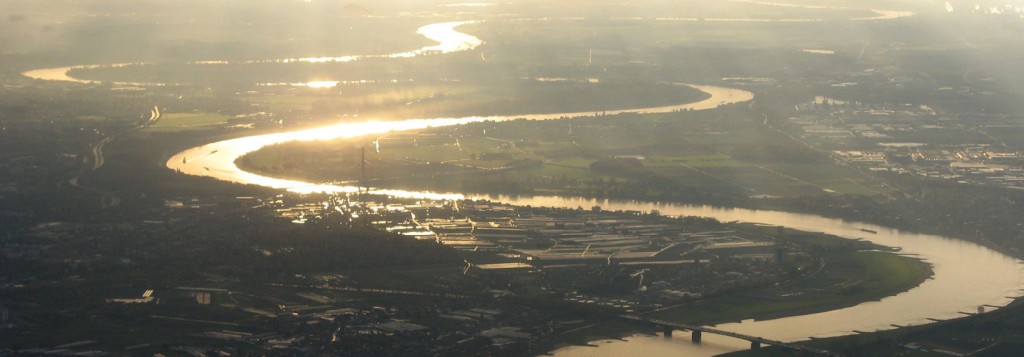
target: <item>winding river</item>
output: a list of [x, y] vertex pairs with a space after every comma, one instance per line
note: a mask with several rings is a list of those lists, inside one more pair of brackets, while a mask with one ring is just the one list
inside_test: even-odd
[[[833, 311], [762, 321], [748, 321], [719, 325], [721, 329], [786, 341], [850, 334], [856, 331], [876, 331], [901, 326], [927, 323], [932, 319], [956, 318], [967, 312], [974, 312], [982, 305], [1003, 306], [1017, 296], [1024, 285], [1022, 262], [998, 252], [969, 242], [938, 236], [912, 233], [874, 225], [796, 213], [666, 203], [606, 200], [548, 196], [522, 197], [470, 195], [386, 189], [376, 189], [377, 193], [403, 197], [438, 199], [490, 199], [516, 205], [563, 207], [567, 208], [600, 206], [612, 210], [659, 210], [662, 214], [712, 217], [722, 221], [739, 221], [779, 225], [812, 232], [823, 232], [843, 237], [864, 239], [882, 245], [902, 248], [902, 254], [913, 255], [934, 265], [934, 278], [902, 294]], [[265, 146], [284, 142], [349, 138], [396, 131], [455, 125], [485, 121], [504, 121], [522, 117], [538, 120], [552, 120], [591, 113], [529, 114], [513, 117], [480, 117], [424, 119], [346, 123], [312, 129], [231, 139], [188, 149], [175, 155], [167, 161], [167, 167], [186, 174], [212, 177], [220, 180], [278, 188], [300, 193], [319, 192], [356, 192], [358, 187], [311, 183], [267, 177], [241, 170], [233, 163], [238, 157]], [[673, 339], [639, 335], [623, 340], [601, 341], [597, 347], [569, 347], [553, 351], [556, 356], [613, 355], [635, 354], [638, 350], [649, 355], [712, 355], [745, 348], [747, 342], [716, 336], [705, 336], [701, 344], [688, 343], [686, 336], [678, 335]], [[750, 100], [753, 96], [750, 92], [722, 87], [690, 85], [711, 95], [701, 102], [664, 107], [624, 110], [620, 112], [662, 112], [685, 109], [704, 110], [723, 104]], [[863, 230], [877, 231], [873, 235]]]
[[[167, 160], [167, 167], [185, 174], [213, 177], [221, 180], [247, 184], [253, 184], [303, 193], [318, 192], [356, 192], [358, 187], [311, 183], [263, 176], [241, 170], [233, 163], [237, 158], [266, 146], [287, 142], [342, 139], [399, 131], [456, 125], [487, 121], [505, 121], [517, 119], [544, 120], [594, 115], [593, 111], [572, 113], [530, 114], [511, 116], [488, 116], [453, 118], [413, 119], [394, 121], [374, 121], [350, 122], [310, 129], [238, 138], [203, 145], [180, 152]], [[708, 98], [692, 103], [647, 108], [601, 111], [605, 116], [626, 113], [663, 113], [675, 111], [712, 109], [725, 104], [745, 102], [753, 99], [753, 93], [742, 90], [707, 85], [679, 84], [692, 87], [709, 94]], [[435, 199], [460, 199], [465, 197], [461, 194], [420, 192], [380, 189], [375, 192], [396, 196]]]
[[[379, 55], [352, 55], [329, 57], [310, 57], [275, 59], [234, 61], [222, 60], [209, 60], [188, 62], [192, 65], [258, 64], [267, 63], [319, 63], [350, 62], [364, 59], [377, 58], [407, 58], [438, 53], [448, 53], [472, 50], [482, 45], [483, 41], [474, 36], [456, 31], [455, 28], [467, 24], [474, 23], [474, 21], [455, 21], [429, 24], [417, 29], [416, 33], [438, 43], [410, 51]], [[102, 65], [78, 65], [38, 69], [22, 72], [23, 76], [39, 80], [60, 81], [88, 84], [98, 82], [69, 76], [69, 72], [78, 69], [91, 69], [109, 67], [143, 66], [148, 63], [121, 63]], [[112, 82], [113, 85], [126, 86], [164, 86], [172, 83], [124, 82]], [[337, 81], [316, 81], [321, 84], [329, 82], [337, 85]]]
[[[961, 316], [965, 312], [975, 312], [981, 305], [1002, 306], [1018, 295], [1024, 284], [1024, 269], [1021, 261], [969, 242], [938, 236], [905, 232], [885, 227], [806, 214], [652, 202], [601, 200], [566, 197], [509, 197], [469, 196], [461, 194], [379, 189], [375, 192], [396, 196], [435, 199], [490, 199], [517, 205], [549, 206], [574, 208], [598, 205], [611, 210], [657, 210], [666, 215], [688, 215], [712, 217], [722, 221], [739, 221], [779, 225], [802, 230], [827, 233], [850, 238], [859, 238], [883, 245], [902, 248], [902, 253], [921, 258], [934, 266], [934, 277], [909, 291], [877, 301], [831, 311], [762, 321], [746, 321], [718, 325], [721, 329], [786, 341], [849, 334], [859, 331], [872, 331], [907, 325], [928, 323], [932, 319], [946, 319]], [[285, 189], [295, 192], [356, 192], [356, 187], [312, 183], [268, 177], [240, 170], [234, 163], [237, 158], [266, 146], [285, 142], [350, 138], [396, 131], [456, 125], [486, 121], [504, 121], [522, 118], [537, 120], [555, 120], [566, 117], [593, 115], [589, 112], [528, 115], [351, 122], [311, 129], [245, 137], [212, 143], [188, 149], [173, 156], [166, 163], [168, 168], [188, 175], [205, 176], [227, 181]], [[671, 339], [656, 336], [638, 335], [622, 340], [596, 341], [597, 347], [567, 347], [551, 352], [557, 356], [622, 355], [712, 355], [747, 348], [747, 342], [706, 334], [701, 344], [691, 344], [683, 333]], [[712, 109], [724, 104], [750, 101], [754, 94], [743, 90], [703, 85], [681, 84], [706, 92], [710, 97], [699, 102], [651, 108], [639, 108], [608, 112], [612, 114], [629, 112], [646, 113]], [[465, 41], [471, 36], [454, 31], [456, 25], [440, 27], [434, 39], [441, 43], [441, 47], [413, 54], [471, 49], [483, 42]], [[36, 75], [56, 80], [66, 80], [68, 67], [26, 72], [28, 76]], [[451, 49], [442, 45], [456, 42], [470, 45]]]

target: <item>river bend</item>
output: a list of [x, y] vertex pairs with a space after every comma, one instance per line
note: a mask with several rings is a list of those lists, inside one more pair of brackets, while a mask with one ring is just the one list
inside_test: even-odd
[[[1020, 261], [977, 244], [945, 237], [907, 232], [880, 226], [797, 213], [650, 202], [599, 200], [565, 197], [499, 197], [386, 189], [374, 189], [378, 193], [404, 197], [438, 199], [495, 199], [509, 204], [571, 208], [599, 206], [611, 210], [659, 210], [662, 214], [711, 217], [719, 220], [761, 223], [870, 241], [882, 245], [902, 248], [902, 254], [913, 255], [933, 265], [934, 277], [906, 292], [877, 301], [831, 311], [762, 321], [749, 321], [719, 325], [720, 329], [785, 341], [850, 334], [856, 331], [875, 331], [900, 326], [928, 323], [930, 318], [943, 319], [959, 317], [965, 312], [975, 312], [980, 305], [1003, 306], [1020, 294], [1024, 275]], [[187, 174], [210, 177], [226, 181], [285, 189], [295, 192], [356, 192], [358, 187], [304, 182], [267, 177], [239, 169], [235, 164], [236, 158], [265, 146], [284, 142], [349, 138], [396, 131], [465, 124], [474, 122], [512, 120], [517, 116], [425, 119], [345, 123], [311, 129], [226, 140], [188, 149], [167, 160], [168, 168]], [[635, 354], [638, 350], [650, 355], [712, 355], [744, 348], [746, 342], [717, 336], [705, 336], [702, 345], [690, 344], [683, 335], [673, 340], [647, 336], [635, 336], [623, 341], [609, 341], [597, 347], [570, 347], [553, 351], [556, 356]], [[662, 112], [687, 109], [704, 110], [723, 104], [751, 100], [751, 92], [714, 86], [690, 85], [711, 95], [708, 99], [695, 103], [663, 107], [626, 110], [617, 112]], [[592, 113], [558, 113], [520, 116], [536, 120], [549, 120]]]
[[[990, 249], [963, 240], [901, 231], [885, 227], [806, 214], [651, 202], [600, 200], [565, 197], [496, 197], [384, 189], [376, 189], [377, 193], [405, 197], [439, 199], [495, 199], [509, 204], [574, 208], [598, 205], [611, 210], [657, 210], [666, 215], [688, 215], [710, 217], [723, 221], [755, 222], [867, 240], [882, 245], [901, 248], [903, 254], [913, 255], [934, 265], [934, 278], [906, 292], [877, 301], [825, 312], [763, 321], [747, 321], [718, 325], [720, 329], [781, 340], [791, 341], [885, 329], [898, 326], [928, 323], [930, 318], [941, 319], [955, 318], [966, 312], [972, 312], [982, 305], [1002, 306], [1020, 294], [1024, 275], [1020, 261]], [[551, 120], [567, 117], [593, 115], [589, 112], [503, 116], [350, 122], [316, 128], [230, 139], [187, 149], [171, 157], [166, 164], [168, 168], [189, 175], [204, 176], [226, 181], [284, 189], [296, 192], [356, 192], [357, 187], [312, 183], [268, 177], [240, 170], [235, 164], [235, 159], [268, 145], [298, 141], [342, 139], [398, 131], [465, 124], [486, 121], [504, 121], [516, 119]], [[689, 343], [686, 336], [678, 335], [673, 339], [639, 335], [622, 340], [598, 341], [598, 347], [567, 347], [552, 352], [557, 356], [609, 355], [712, 355], [746, 348], [746, 342], [707, 334], [700, 345]], [[684, 84], [708, 93], [710, 97], [700, 102], [658, 107], [626, 109], [607, 113], [649, 113], [712, 109], [724, 104], [745, 102], [753, 99], [753, 94], [743, 90], [704, 85]], [[429, 29], [436, 31], [427, 36], [439, 42], [437, 46], [381, 57], [403, 57], [471, 49], [483, 42], [454, 30], [460, 23], [444, 23]], [[88, 82], [67, 76], [67, 72], [75, 66], [25, 72], [26, 76], [39, 79]], [[343, 57], [296, 59], [305, 62], [345, 62], [359, 57]]]

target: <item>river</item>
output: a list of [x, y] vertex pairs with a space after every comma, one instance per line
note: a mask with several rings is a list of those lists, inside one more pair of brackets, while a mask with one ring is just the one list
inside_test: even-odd
[[[907, 325], [927, 323], [929, 318], [942, 319], [958, 317], [963, 312], [975, 312], [980, 305], [1002, 306], [1018, 295], [1024, 283], [1024, 271], [1019, 260], [969, 242], [938, 236], [903, 232], [890, 228], [805, 214], [663, 203], [598, 200], [562, 197], [505, 197], [467, 196], [457, 193], [440, 193], [379, 189], [375, 192], [397, 196], [437, 199], [494, 199], [511, 204], [576, 208], [598, 205], [610, 210], [657, 210], [666, 215], [689, 215], [711, 217], [724, 221], [756, 222], [868, 240], [878, 244], [902, 248], [902, 252], [922, 259], [934, 265], [934, 278], [906, 292], [877, 301], [826, 312], [761, 321], [747, 321], [718, 325], [720, 329], [780, 340], [791, 341], [892, 328], [892, 325]], [[190, 148], [175, 155], [167, 161], [167, 167], [185, 174], [210, 177], [227, 181], [285, 189], [296, 192], [356, 192], [356, 187], [312, 183], [267, 177], [240, 170], [233, 162], [243, 155], [269, 145], [293, 141], [324, 140], [357, 137], [388, 132], [464, 124], [485, 121], [504, 121], [519, 118], [546, 120], [593, 114], [585, 112], [504, 116], [351, 122], [310, 129], [238, 138]], [[623, 340], [597, 341], [598, 347], [566, 347], [551, 352], [557, 356], [621, 355], [674, 356], [712, 355], [747, 348], [745, 341], [705, 334], [702, 344], [691, 344], [685, 334], [669, 339], [656, 336], [636, 335]], [[709, 98], [695, 103], [668, 106], [611, 111], [606, 114], [629, 112], [645, 113], [711, 109], [723, 104], [744, 102], [753, 99], [751, 92], [723, 87], [686, 84], [709, 94]], [[68, 67], [26, 72], [27, 77], [78, 81], [66, 75]], [[453, 24], [434, 28], [456, 34]], [[418, 54], [445, 50], [436, 48]], [[461, 34], [451, 38], [466, 40]]]
[[[327, 57], [310, 57], [277, 59], [233, 61], [225, 60], [206, 60], [189, 62], [190, 65], [215, 65], [238, 64], [276, 63], [284, 64], [293, 63], [317, 63], [348, 62], [370, 58], [406, 58], [432, 54], [440, 54], [472, 50], [482, 45], [483, 41], [476, 37], [456, 30], [460, 26], [476, 22], [474, 21], [455, 21], [429, 24], [418, 28], [416, 33], [438, 43], [414, 50], [381, 55], [351, 55]], [[101, 81], [93, 81], [70, 76], [68, 72], [78, 69], [92, 69], [110, 67], [145, 66], [149, 63], [120, 63], [103, 65], [98, 64], [67, 66], [31, 70], [21, 73], [26, 77], [39, 80], [71, 82], [85, 84], [98, 83]], [[170, 85], [175, 83], [137, 82], [110, 82], [116, 86], [159, 86]], [[336, 84], [340, 81], [326, 81], [322, 80], [316, 82]]]
[[[856, 331], [876, 331], [899, 326], [929, 323], [929, 318], [946, 319], [961, 316], [963, 312], [975, 312], [980, 305], [1004, 306], [1024, 288], [1024, 272], [1020, 261], [990, 249], [968, 242], [939, 236], [902, 232], [891, 228], [812, 215], [783, 212], [648, 202], [615, 201], [560, 197], [511, 197], [467, 196], [462, 194], [379, 189], [374, 192], [396, 196], [437, 199], [493, 199], [510, 204], [575, 208], [599, 205], [608, 210], [659, 210], [662, 214], [712, 217], [722, 221], [739, 221], [778, 225], [813, 232], [823, 232], [843, 237], [864, 239], [882, 245], [902, 248], [902, 254], [913, 255], [934, 265], [934, 278], [902, 294], [833, 311], [762, 321], [747, 321], [718, 325], [720, 329], [785, 341], [850, 334]], [[236, 158], [265, 146], [290, 141], [323, 140], [358, 137], [388, 132], [454, 125], [491, 120], [496, 121], [510, 120], [517, 117], [469, 117], [464, 118], [416, 119], [397, 121], [373, 121], [338, 124], [319, 128], [225, 140], [185, 150], [169, 159], [166, 166], [179, 172], [229, 181], [285, 189], [296, 192], [356, 192], [358, 187], [320, 184], [266, 177], [241, 170], [234, 163]], [[600, 341], [597, 347], [567, 347], [552, 352], [557, 356], [612, 355], [643, 353], [652, 356], [684, 353], [688, 355], [713, 355], [747, 347], [745, 341], [707, 335], [699, 345], [690, 343], [687, 336], [678, 333], [674, 339], [639, 335], [624, 340]], [[691, 85], [711, 95], [708, 99], [695, 103], [663, 107], [625, 110], [621, 112], [661, 112], [685, 109], [710, 109], [724, 103], [742, 102], [752, 98], [751, 92], [721, 87]], [[536, 120], [547, 120], [587, 113], [523, 115]]]
[[[195, 147], [176, 154], [167, 161], [167, 168], [186, 174], [211, 177], [226, 181], [272, 187], [301, 193], [318, 192], [357, 192], [359, 187], [311, 183], [263, 176], [241, 170], [234, 164], [237, 158], [266, 146], [286, 142], [342, 139], [381, 134], [390, 132], [456, 125], [487, 121], [505, 121], [518, 119], [541, 120], [556, 120], [561, 118], [594, 115], [594, 112], [574, 112], [570, 113], [544, 113], [509, 116], [486, 116], [455, 118], [411, 119], [394, 121], [375, 121], [347, 122], [323, 127], [280, 133], [260, 135], [227, 140]], [[655, 107], [602, 111], [603, 115], [613, 115], [625, 113], [664, 113], [676, 111], [713, 109], [721, 105], [746, 102], [754, 98], [752, 92], [737, 89], [705, 85], [679, 84], [697, 89], [708, 94], [707, 98], [697, 102]], [[396, 196], [435, 199], [462, 199], [462, 194], [421, 192], [385, 189], [379, 189], [375, 192]]]
[[[901, 294], [847, 308], [812, 314], [769, 320], [721, 324], [716, 327], [724, 330], [786, 341], [804, 340], [813, 337], [827, 337], [850, 334], [856, 331], [872, 331], [890, 329], [895, 325], [903, 326], [929, 323], [929, 318], [942, 319], [962, 317], [961, 312], [976, 312], [980, 305], [1003, 306], [1022, 293], [1018, 290], [1024, 286], [1024, 268], [1019, 260], [973, 243], [945, 237], [907, 232], [880, 226], [812, 215], [783, 212], [665, 203], [637, 202], [554, 197], [495, 197], [500, 201], [517, 205], [572, 207], [591, 207], [597, 205], [609, 210], [657, 210], [664, 215], [713, 217], [721, 221], [736, 221], [771, 224], [812, 232], [823, 232], [849, 238], [859, 238], [883, 245], [902, 248], [901, 254], [911, 255], [933, 264], [934, 276], [917, 287]], [[687, 356], [712, 355], [749, 347], [746, 341], [705, 334], [700, 345], [691, 344], [688, 334], [677, 334], [669, 340], [658, 336], [637, 335], [627, 338], [628, 342], [616, 340], [600, 341], [597, 348], [578, 346], [554, 350], [555, 356], [623, 355], [641, 351], [649, 357], [682, 353]], [[861, 229], [876, 231], [873, 235]]]
[[[410, 51], [379, 55], [353, 55], [251, 60], [210, 60], [190, 61], [190, 65], [252, 64], [260, 63], [314, 63], [349, 62], [369, 58], [405, 58], [437, 53], [448, 53], [472, 50], [484, 44], [480, 38], [454, 30], [461, 25], [476, 23], [475, 21], [453, 21], [425, 25], [417, 29], [416, 33], [438, 43]], [[117, 67], [146, 65], [150, 63], [123, 63], [102, 65], [81, 65], [47, 68], [31, 70], [21, 73], [26, 77], [40, 80], [74, 82], [84, 84], [99, 82], [70, 76], [69, 71], [77, 69], [92, 69], [106, 67]], [[731, 0], [737, 2], [744, 2], [756, 5], [831, 10], [866, 10], [876, 14], [876, 16], [847, 19], [853, 21], [891, 20], [914, 16], [915, 12], [894, 10], [853, 8], [829, 6], [788, 4], [774, 2], [747, 0]], [[790, 19], [744, 18], [709, 18], [711, 19], [658, 17], [657, 21], [682, 21], [739, 22], [822, 22], [827, 20], [816, 18]], [[135, 82], [110, 82], [118, 86], [162, 86], [173, 83]], [[542, 19], [518, 19], [518, 21], [529, 20], [562, 21], [571, 20], [581, 20], [586, 18], [546, 18]], [[324, 83], [337, 84], [337, 80], [321, 80], [314, 82], [301, 82], [300, 86], [308, 86], [308, 83]], [[630, 18], [633, 20], [644, 21], [644, 18]]]

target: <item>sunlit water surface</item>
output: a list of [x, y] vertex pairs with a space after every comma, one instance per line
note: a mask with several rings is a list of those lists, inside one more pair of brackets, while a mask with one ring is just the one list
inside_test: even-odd
[[[910, 291], [878, 301], [826, 312], [764, 321], [749, 321], [719, 325], [721, 329], [786, 341], [850, 334], [856, 331], [872, 331], [907, 325], [927, 323], [929, 318], [944, 319], [961, 316], [961, 312], [975, 312], [980, 305], [1003, 306], [1018, 294], [1024, 278], [1019, 260], [969, 242], [937, 236], [903, 232], [890, 228], [805, 214], [663, 203], [556, 197], [497, 197], [387, 189], [378, 189], [374, 192], [403, 197], [439, 199], [493, 199], [510, 204], [572, 208], [598, 206], [610, 210], [657, 210], [666, 215], [686, 215], [712, 217], [722, 221], [740, 221], [779, 225], [812, 232], [823, 232], [849, 238], [860, 238], [883, 245], [902, 248], [902, 252], [925, 260], [934, 266], [934, 277]], [[387, 132], [464, 124], [473, 122], [510, 120], [517, 117], [470, 117], [348, 123], [291, 132], [255, 136], [223, 141], [188, 149], [172, 157], [167, 163], [167, 167], [186, 174], [211, 177], [227, 181], [285, 189], [296, 192], [356, 192], [358, 187], [311, 183], [267, 177], [240, 170], [233, 162], [239, 157], [267, 145], [293, 141], [325, 140], [356, 137]], [[748, 347], [745, 341], [709, 335], [705, 335], [701, 344], [690, 343], [686, 334], [677, 334], [674, 338], [638, 335], [623, 340], [597, 341], [595, 347], [566, 347], [552, 352], [557, 356], [632, 355], [639, 353], [651, 356], [713, 355]], [[621, 112], [663, 112], [688, 109], [699, 110], [752, 99], [751, 92], [721, 87], [692, 85], [712, 95], [708, 99], [692, 104], [629, 110]], [[546, 120], [592, 113], [561, 113], [516, 116], [539, 120]], [[863, 230], [877, 231], [873, 235]]]
[[[351, 55], [328, 57], [310, 57], [239, 61], [215, 60], [193, 61], [188, 64], [197, 65], [255, 64], [260, 63], [322, 63], [349, 62], [369, 58], [407, 58], [424, 55], [450, 53], [475, 49], [485, 43], [477, 37], [457, 31], [457, 27], [467, 24], [474, 23], [474, 21], [456, 21], [430, 24], [420, 27], [416, 33], [436, 42], [436, 44], [410, 51], [381, 55]], [[106, 65], [79, 65], [39, 69], [23, 72], [22, 75], [34, 79], [53, 81], [61, 81], [88, 84], [96, 81], [77, 78], [70, 76], [69, 72], [76, 69], [92, 69], [106, 67], [118, 67], [147, 65], [143, 63], [125, 63]], [[332, 87], [340, 82], [328, 79], [297, 83], [293, 85], [315, 88]], [[112, 84], [122, 86], [163, 86], [174, 83], [135, 82], [112, 82]]]
[[[404, 197], [440, 199], [493, 199], [512, 204], [576, 208], [598, 205], [610, 210], [657, 210], [666, 215], [689, 215], [711, 217], [721, 220], [763, 223], [866, 240], [883, 245], [902, 248], [903, 254], [911, 254], [933, 264], [935, 273], [932, 279], [907, 292], [878, 301], [826, 312], [762, 321], [748, 321], [718, 325], [725, 330], [789, 341], [848, 334], [858, 331], [873, 331], [903, 325], [928, 323], [930, 318], [943, 319], [961, 316], [961, 312], [972, 312], [982, 305], [1004, 305], [1017, 295], [1024, 282], [1024, 273], [1018, 260], [972, 243], [938, 236], [903, 232], [890, 228], [804, 214], [675, 204], [558, 197], [509, 197], [467, 196], [463, 194], [377, 189], [378, 193]], [[286, 180], [258, 175], [241, 170], [233, 163], [237, 158], [268, 145], [294, 141], [328, 140], [485, 121], [503, 121], [519, 118], [546, 120], [593, 114], [592, 112], [508, 116], [424, 119], [346, 123], [312, 129], [254, 136], [222, 141], [189, 149], [175, 155], [166, 163], [169, 168], [185, 174], [210, 177], [227, 181], [285, 189], [296, 192], [356, 192], [357, 187]], [[623, 340], [595, 341], [596, 347], [573, 346], [552, 351], [555, 356], [581, 356], [604, 355], [689, 356], [712, 355], [747, 348], [745, 341], [705, 334], [701, 344], [691, 343], [687, 334], [681, 333], [672, 338], [644, 335], [631, 336]], [[378, 56], [393, 58], [473, 49], [483, 43], [479, 39], [453, 30], [464, 22], [449, 22], [422, 27], [419, 33], [440, 43], [414, 51]], [[709, 109], [724, 104], [748, 101], [754, 96], [746, 91], [712, 86], [690, 85], [712, 96], [697, 103], [606, 112], [612, 114], [627, 112], [662, 112]], [[31, 78], [89, 83], [66, 75], [75, 66], [34, 70], [23, 74]], [[301, 62], [346, 62], [367, 56], [342, 56], [270, 60], [278, 63]], [[887, 19], [911, 16], [909, 12], [874, 10], [879, 16], [871, 19]], [[338, 83], [331, 81], [317, 81], [304, 84], [311, 87], [329, 87]], [[872, 235], [863, 230], [877, 231]]]

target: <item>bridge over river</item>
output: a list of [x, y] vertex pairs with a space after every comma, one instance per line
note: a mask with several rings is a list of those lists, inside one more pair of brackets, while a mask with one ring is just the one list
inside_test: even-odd
[[691, 340], [695, 343], [701, 343], [701, 338], [703, 333], [715, 334], [750, 341], [750, 345], [752, 349], [757, 349], [764, 345], [774, 346], [815, 355], [830, 356], [835, 355], [828, 351], [813, 348], [806, 346], [799, 345], [738, 333], [717, 329], [712, 327], [686, 324], [647, 318], [635, 315], [625, 315], [619, 315], [620, 318], [628, 320], [636, 321], [662, 328], [665, 336], [671, 336], [674, 330], [685, 330], [691, 332]]

